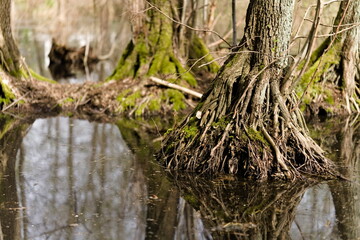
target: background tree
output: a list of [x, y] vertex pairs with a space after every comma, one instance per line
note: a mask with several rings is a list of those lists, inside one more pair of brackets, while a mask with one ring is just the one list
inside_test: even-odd
[[246, 20], [245, 34], [237, 49], [238, 54], [231, 55], [222, 67], [209, 89], [193, 112], [173, 131], [167, 137], [162, 151], [165, 155], [160, 158], [163, 164], [169, 168], [200, 172], [227, 172], [264, 179], [271, 176], [292, 178], [302, 173], [325, 173], [330, 167], [330, 163], [323, 155], [323, 151], [309, 136], [301, 113], [297, 106], [295, 97], [289, 89], [282, 90], [288, 79], [284, 79], [288, 63], [288, 46], [291, 32], [294, 0], [287, 0], [283, 2], [259, 0], [250, 2], [248, 9]]
[[[133, 37], [122, 56], [115, 71], [110, 77], [110, 79], [122, 79], [126, 77], [131, 77], [159, 75], [169, 79], [184, 79], [188, 86], [196, 87], [196, 81], [194, 77], [186, 68], [186, 59], [190, 58], [194, 59], [201, 58], [205, 61], [209, 61], [213, 60], [209, 52], [204, 44], [196, 35], [193, 30], [189, 31], [185, 25], [195, 26], [196, 18], [196, 10], [194, 7], [196, 0], [180, 0], [175, 1], [153, 0], [149, 1], [138, 0], [127, 3], [131, 7], [130, 11], [132, 14], [131, 18], [132, 24]], [[212, 72], [216, 72], [218, 68], [216, 63], [207, 65], [207, 69]], [[190, 3], [194, 11], [188, 11], [188, 6]], [[172, 43], [175, 42], [176, 46]]]
[[303, 98], [304, 102], [312, 114], [324, 114], [360, 112], [359, 67], [359, 57], [360, 29], [359, 25], [360, 19], [360, 2], [351, 0], [341, 1], [337, 16], [334, 21], [333, 30], [326, 39], [314, 52], [309, 58], [308, 63], [304, 66], [304, 61], [300, 63], [305, 69], [297, 91]]
[[17, 74], [20, 68], [20, 53], [14, 40], [11, 29], [11, 20], [10, 16], [11, 10], [11, 0], [1, 0], [0, 2], [1, 6], [0, 11], [0, 25], [2, 37], [2, 42], [0, 46], [0, 53], [1, 55], [0, 62], [4, 70], [5, 70], [13, 75]]

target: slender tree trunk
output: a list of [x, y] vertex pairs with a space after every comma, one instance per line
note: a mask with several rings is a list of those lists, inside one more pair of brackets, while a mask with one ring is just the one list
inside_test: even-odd
[[250, 2], [248, 9], [246, 20], [245, 34], [236, 51], [241, 53], [232, 55], [224, 64], [210, 88], [194, 111], [185, 120], [181, 125], [168, 135], [162, 150], [165, 154], [161, 158], [162, 163], [169, 168], [211, 173], [226, 172], [263, 179], [271, 176], [275, 177], [294, 178], [304, 172], [311, 173], [325, 173], [329, 169], [330, 163], [323, 155], [321, 148], [309, 137], [304, 121], [291, 90], [289, 95], [281, 93], [282, 81], [288, 61], [288, 48], [291, 31], [294, 0], [279, 1], [275, 0], [259, 0]]
[[11, 25], [11, 16], [10, 18], [11, 10], [11, 0], [0, 0], [0, 25], [3, 41], [2, 45], [0, 45], [0, 53], [1, 57], [0, 62], [4, 69], [8, 72], [12, 74], [18, 73], [20, 66], [20, 53], [15, 42], [12, 34]]

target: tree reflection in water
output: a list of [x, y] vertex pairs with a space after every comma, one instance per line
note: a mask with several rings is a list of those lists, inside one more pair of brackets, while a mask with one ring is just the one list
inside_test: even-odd
[[[22, 199], [21, 204], [27, 209], [24, 213], [24, 234], [30, 238], [38, 238], [49, 237], [57, 239], [125, 239], [140, 239], [144, 238], [146, 223], [146, 202], [147, 191], [143, 172], [123, 140], [119, 131], [115, 125], [101, 124], [91, 124], [86, 121], [81, 121], [64, 118], [55, 118], [36, 121], [24, 139], [21, 153], [21, 173], [20, 180]], [[69, 126], [65, 129], [60, 127]]]
[[360, 166], [360, 121], [356, 118], [351, 117], [340, 123], [336, 129], [338, 129], [336, 136], [336, 140], [333, 146], [328, 146], [332, 149], [339, 149], [335, 151], [336, 155], [336, 162], [339, 166], [340, 172], [351, 181], [335, 181], [329, 184], [336, 212], [338, 232], [339, 238], [345, 240], [360, 239], [360, 184], [359, 180]]
[[248, 182], [240, 181], [226, 177], [223, 179], [219, 178], [211, 180], [201, 177], [197, 177], [187, 174], [179, 174], [174, 176], [174, 182], [180, 189], [182, 195], [185, 200], [200, 213], [204, 222], [206, 228], [210, 230], [215, 239], [287, 239], [291, 225], [295, 215], [296, 208], [300, 201], [304, 192], [311, 183], [299, 182], [288, 183], [252, 182]]
[[[0, 117], [0, 184], [1, 188], [0, 209], [0, 239], [195, 239], [359, 239], [360, 210], [358, 194], [360, 190], [358, 181], [335, 181], [314, 186], [312, 182], [294, 183], [246, 182], [227, 176], [211, 179], [201, 176], [194, 176], [190, 174], [167, 174], [156, 164], [152, 163], [151, 156], [155, 148], [150, 137], [143, 128], [124, 121], [115, 125], [95, 123], [65, 118], [54, 118], [38, 120], [29, 128], [33, 121], [23, 122], [7, 117]], [[343, 175], [352, 179], [359, 179], [359, 123], [351, 119], [344, 123], [335, 124], [328, 121], [329, 127], [315, 126], [323, 148], [334, 154], [332, 158], [338, 160]]]

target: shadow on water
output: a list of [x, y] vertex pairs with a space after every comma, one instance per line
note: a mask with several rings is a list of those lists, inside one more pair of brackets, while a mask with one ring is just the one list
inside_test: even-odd
[[[0, 239], [359, 239], [359, 181], [335, 181], [318, 185], [314, 182], [278, 183], [265, 182], [261, 183], [246, 181], [229, 176], [213, 178], [166, 172], [154, 162], [152, 154], [158, 149], [159, 141], [154, 141], [162, 132], [157, 131], [162, 128], [155, 120], [151, 123], [132, 120], [120, 120], [114, 124], [97, 123], [62, 117], [24, 121], [7, 116], [0, 116], [0, 148], [1, 152], [0, 185], [1, 192], [0, 205], [0, 220], [1, 224]], [[337, 160], [343, 174], [350, 178], [359, 179], [359, 123], [349, 119], [344, 122], [327, 121], [327, 127], [317, 123], [312, 127], [314, 136], [322, 139], [321, 145], [332, 153], [332, 158]]]

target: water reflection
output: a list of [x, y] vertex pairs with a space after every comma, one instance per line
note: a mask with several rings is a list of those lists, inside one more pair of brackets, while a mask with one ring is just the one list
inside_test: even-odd
[[336, 144], [333, 147], [334, 150], [336, 146], [338, 150], [336, 155], [337, 163], [340, 167], [341, 173], [352, 181], [339, 181], [329, 184], [333, 199], [338, 223], [337, 225], [338, 229], [338, 234], [341, 239], [360, 239], [360, 184], [359, 180], [360, 160], [360, 120], [349, 118], [343, 122], [342, 127], [338, 132]]
[[19, 209], [24, 209], [21, 213], [21, 236], [25, 239], [42, 239], [46, 238], [57, 239], [122, 239], [125, 235], [129, 239], [140, 239], [144, 237], [146, 222], [146, 200], [147, 192], [142, 171], [136, 164], [133, 156], [124, 142], [116, 126], [105, 124], [90, 124], [89, 122], [62, 118], [37, 120], [23, 140], [17, 159], [20, 173], [18, 177], [20, 189], [5, 194], [10, 195], [18, 195]]
[[[24, 122], [8, 117], [0, 117], [0, 152], [1, 156], [0, 181], [0, 220], [1, 224], [0, 239], [355, 239], [359, 238], [360, 209], [358, 196], [359, 190], [359, 182], [335, 181], [319, 185], [309, 182], [284, 184], [247, 182], [226, 176], [214, 179], [186, 174], [173, 174], [164, 172], [158, 165], [149, 160], [155, 148], [144, 124], [137, 125], [130, 121], [121, 120], [116, 125], [97, 123], [60, 117]], [[349, 124], [331, 125], [336, 134], [329, 135], [330, 141], [322, 141], [331, 145], [323, 148], [340, 150], [333, 151], [339, 165], [351, 167], [342, 168], [342, 172], [346, 177], [358, 179], [359, 159], [359, 124], [349, 120]], [[327, 140], [326, 132], [320, 126], [316, 126], [322, 133], [323, 139]]]

